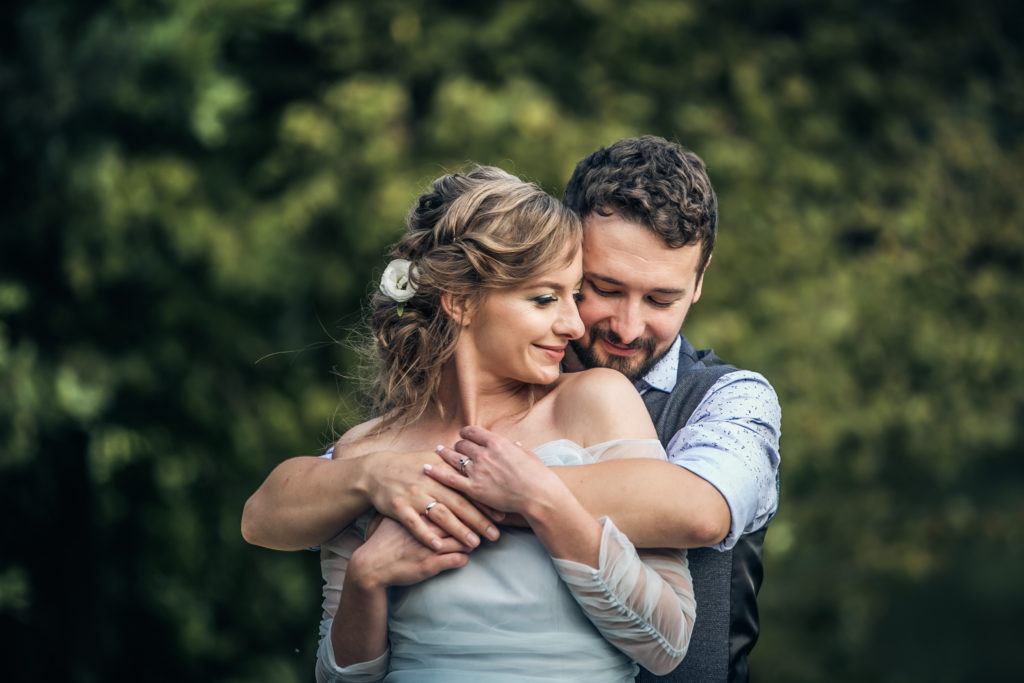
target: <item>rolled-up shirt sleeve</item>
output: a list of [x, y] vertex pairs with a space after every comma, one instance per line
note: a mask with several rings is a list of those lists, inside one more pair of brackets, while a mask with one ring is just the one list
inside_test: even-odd
[[776, 393], [768, 381], [759, 373], [741, 370], [724, 375], [714, 384], [694, 411], [686, 424], [670, 441], [666, 450], [669, 460], [685, 468], [709, 482], [721, 493], [730, 508], [731, 524], [729, 534], [715, 549], [726, 550], [732, 548], [742, 534], [756, 531], [765, 525], [776, 512], [778, 504], [779, 441], [781, 430], [781, 410]]

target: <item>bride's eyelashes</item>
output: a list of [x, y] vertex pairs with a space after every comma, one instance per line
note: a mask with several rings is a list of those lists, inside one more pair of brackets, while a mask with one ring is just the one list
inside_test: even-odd
[[[558, 301], [559, 297], [554, 294], [542, 294], [528, 299], [543, 308]], [[572, 297], [573, 301], [577, 303], [581, 302], [584, 298], [582, 291], [577, 289], [572, 291], [570, 296]]]

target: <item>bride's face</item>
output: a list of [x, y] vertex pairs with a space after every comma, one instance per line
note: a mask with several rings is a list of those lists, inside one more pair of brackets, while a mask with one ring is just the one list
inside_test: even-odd
[[536, 384], [549, 384], [557, 379], [568, 341], [582, 336], [585, 329], [577, 311], [576, 300], [582, 278], [582, 254], [577, 250], [569, 265], [564, 265], [567, 253], [563, 252], [552, 269], [519, 286], [493, 292], [475, 309], [462, 333], [466, 342], [473, 350], [481, 374], [499, 382], [510, 380]]

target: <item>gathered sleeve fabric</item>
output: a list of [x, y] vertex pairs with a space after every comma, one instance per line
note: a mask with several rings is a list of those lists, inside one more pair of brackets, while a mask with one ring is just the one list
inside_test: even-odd
[[[624, 534], [617, 529], [611, 519], [603, 517], [598, 520], [603, 528], [597, 569], [582, 563], [553, 558], [556, 570], [592, 623], [611, 644], [643, 667], [656, 674], [668, 673], [681, 662], [689, 646], [696, 613], [693, 585], [684, 549], [647, 549], [638, 551]], [[666, 459], [665, 451], [656, 439], [611, 441], [587, 448], [586, 453], [596, 461], [629, 458]]]
[[664, 674], [674, 669], [682, 660], [688, 648], [695, 618], [695, 602], [692, 582], [684, 550], [661, 549], [637, 551], [627, 537], [618, 530], [610, 519], [603, 517], [599, 521], [603, 526], [598, 569], [582, 563], [553, 558], [556, 570], [592, 623], [611, 644], [642, 666], [656, 674]]
[[334, 618], [339, 604], [347, 568], [353, 552], [363, 543], [367, 527], [373, 515], [368, 513], [359, 518], [336, 537], [321, 547], [321, 569], [324, 583], [322, 608], [315, 674], [317, 683], [368, 683], [382, 680], [388, 671], [389, 651], [372, 660], [341, 667], [337, 665], [330, 636]]

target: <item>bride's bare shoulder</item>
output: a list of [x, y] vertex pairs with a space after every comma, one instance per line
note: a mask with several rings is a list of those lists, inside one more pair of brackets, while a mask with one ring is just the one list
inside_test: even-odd
[[560, 376], [559, 391], [566, 397], [574, 399], [605, 400], [614, 403], [616, 396], [624, 392], [636, 394], [636, 390], [626, 376], [619, 372], [609, 368], [592, 368], [576, 372], [566, 373]]
[[595, 368], [579, 372], [569, 373], [560, 378], [556, 400], [556, 413], [566, 429], [572, 431], [583, 430], [586, 443], [598, 443], [602, 441], [620, 438], [650, 438], [654, 432], [645, 405], [631, 381], [618, 371], [605, 368]]

